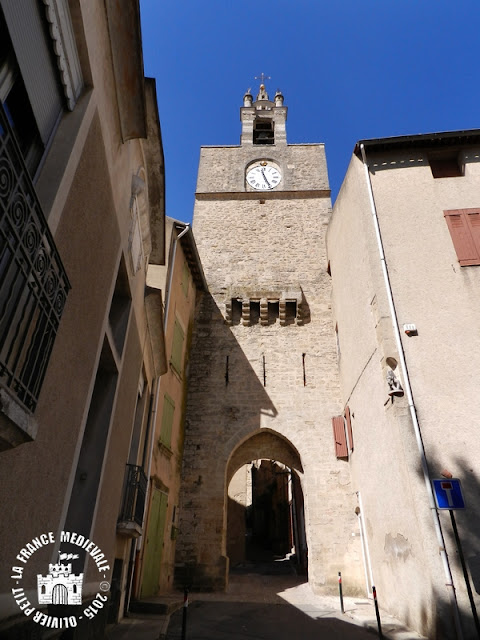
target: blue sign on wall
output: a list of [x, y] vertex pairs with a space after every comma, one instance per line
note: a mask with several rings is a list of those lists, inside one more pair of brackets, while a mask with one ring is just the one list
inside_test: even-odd
[[451, 510], [458, 509], [464, 509], [465, 505], [461, 488], [460, 480], [455, 478], [445, 478], [441, 479], [433, 479], [432, 482], [438, 509], [447, 509]]

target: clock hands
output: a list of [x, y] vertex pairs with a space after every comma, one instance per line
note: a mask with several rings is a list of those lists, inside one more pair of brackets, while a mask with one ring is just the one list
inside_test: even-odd
[[265, 181], [269, 188], [273, 188], [272, 187], [267, 178], [264, 171], [264, 168], [261, 168], [261, 172]]

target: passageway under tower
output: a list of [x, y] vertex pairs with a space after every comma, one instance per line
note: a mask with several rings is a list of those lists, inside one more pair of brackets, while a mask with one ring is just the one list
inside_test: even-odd
[[303, 494], [299, 478], [296, 472], [280, 462], [269, 459], [257, 459], [241, 466], [232, 477], [228, 487], [227, 528], [227, 554], [229, 558], [231, 571], [282, 573], [296, 572], [305, 575], [307, 571], [307, 551], [304, 516]]

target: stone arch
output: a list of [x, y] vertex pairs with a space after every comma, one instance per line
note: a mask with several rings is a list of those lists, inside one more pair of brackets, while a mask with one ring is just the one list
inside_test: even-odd
[[227, 463], [226, 478], [226, 488], [227, 488], [235, 472], [243, 465], [255, 459], [271, 459], [280, 462], [290, 468], [295, 470], [300, 476], [304, 473], [300, 455], [298, 451], [290, 441], [278, 432], [264, 428], [248, 436], [241, 442], [237, 446], [232, 452]]
[[[261, 429], [243, 439], [233, 450], [227, 462], [225, 477], [225, 527], [224, 552], [229, 558], [231, 568], [252, 560], [252, 553], [261, 539], [261, 547], [281, 556], [295, 549], [297, 569], [305, 573], [307, 568], [307, 553], [305, 529], [303, 492], [302, 488], [303, 468], [299, 452], [289, 440], [278, 432], [268, 429]], [[264, 532], [273, 529], [275, 534], [259, 535], [257, 523], [263, 521], [261, 528]], [[259, 481], [258, 472], [264, 477]], [[257, 553], [254, 563], [259, 561]], [[258, 491], [262, 483], [264, 488]]]

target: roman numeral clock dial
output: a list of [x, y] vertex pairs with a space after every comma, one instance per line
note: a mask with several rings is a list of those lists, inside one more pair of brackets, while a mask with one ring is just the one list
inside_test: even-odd
[[281, 174], [279, 170], [266, 162], [263, 162], [258, 165], [247, 170], [246, 179], [249, 185], [256, 190], [265, 191], [273, 189], [281, 182]]

